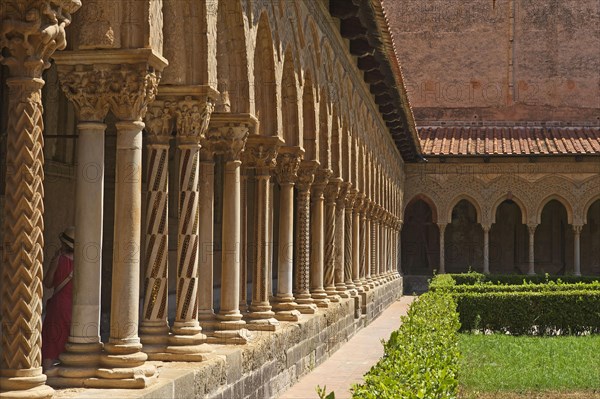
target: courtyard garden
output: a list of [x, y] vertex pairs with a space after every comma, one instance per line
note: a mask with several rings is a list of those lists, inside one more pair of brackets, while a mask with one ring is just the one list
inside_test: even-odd
[[402, 324], [384, 344], [384, 357], [365, 375], [364, 383], [353, 386], [353, 397], [363, 399], [413, 398], [420, 399], [455, 398], [513, 399], [521, 398], [560, 399], [600, 399], [600, 282], [598, 278], [564, 276], [560, 278], [547, 276], [487, 276], [477, 273], [436, 275], [430, 283], [430, 290], [413, 303], [407, 315], [402, 317]]

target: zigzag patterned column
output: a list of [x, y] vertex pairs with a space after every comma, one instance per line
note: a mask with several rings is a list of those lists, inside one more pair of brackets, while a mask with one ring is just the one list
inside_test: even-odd
[[313, 182], [317, 164], [312, 161], [302, 161], [298, 174], [297, 191], [297, 220], [296, 257], [295, 281], [296, 285], [294, 291], [296, 301], [299, 305], [297, 309], [302, 313], [308, 314], [312, 314], [316, 312], [316, 307], [310, 293], [310, 228], [310, 189]]
[[3, 1], [0, 10], [0, 62], [9, 67], [9, 77], [7, 81], [9, 92], [7, 135], [6, 182], [4, 214], [4, 247], [0, 283], [0, 312], [1, 324], [0, 357], [0, 395], [4, 398], [46, 398], [52, 396], [53, 390], [45, 385], [46, 377], [41, 371], [41, 328], [44, 231], [43, 216], [44, 212], [43, 129], [41, 90], [44, 84], [42, 70], [49, 66], [48, 59], [57, 50], [66, 47], [66, 37], [64, 28], [70, 24], [70, 13], [78, 10], [80, 3], [73, 1], [64, 1], [59, 5], [50, 1], [26, 2]]

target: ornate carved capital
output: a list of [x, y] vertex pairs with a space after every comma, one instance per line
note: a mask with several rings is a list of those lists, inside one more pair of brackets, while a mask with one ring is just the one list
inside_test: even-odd
[[318, 167], [318, 162], [314, 161], [301, 161], [300, 168], [298, 173], [297, 186], [300, 191], [309, 191], [314, 181], [316, 171]]
[[573, 228], [574, 234], [578, 235], [581, 234], [582, 228], [583, 230], [583, 225], [573, 225]]
[[167, 104], [163, 101], [157, 100], [148, 107], [148, 111], [144, 119], [146, 130], [148, 133], [148, 138], [151, 143], [167, 143], [172, 136], [174, 126], [172, 114]]
[[340, 189], [338, 195], [337, 202], [337, 206], [341, 207], [345, 207], [346, 198], [350, 189], [351, 189], [351, 183], [347, 182], [343, 182], [341, 183], [340, 184]]
[[35, 1], [13, 0], [3, 0], [0, 9], [0, 21], [2, 21], [0, 32], [0, 62], [8, 66], [11, 77], [34, 78], [41, 78], [43, 70], [49, 67], [49, 59], [56, 50], [63, 50], [66, 46], [66, 38], [65, 29], [71, 22], [71, 14], [78, 10], [81, 5], [81, 0], [41, 0]]
[[144, 64], [124, 64], [117, 67], [111, 71], [111, 83], [109, 87], [109, 100], [112, 111], [119, 120], [141, 120], [145, 115], [149, 104], [154, 101], [158, 89], [158, 85], [160, 78], [160, 72], [148, 65]]
[[313, 184], [313, 193], [316, 195], [322, 195], [326, 187], [333, 172], [329, 169], [318, 168], [315, 173], [315, 176]]
[[352, 211], [355, 205], [355, 202], [359, 191], [354, 188], [350, 188], [347, 192], [345, 200], [345, 203], [346, 211]]
[[282, 142], [278, 137], [267, 137], [254, 135], [249, 137], [243, 155], [242, 153], [243, 162], [247, 167], [255, 169], [255, 175], [268, 175], [271, 169], [275, 167], [277, 163], [277, 154]]
[[277, 157], [277, 164], [275, 170], [275, 172], [279, 185], [287, 184], [292, 184], [296, 182], [301, 161], [303, 157], [303, 150], [298, 147], [282, 147]]
[[238, 114], [220, 113], [214, 112], [210, 119], [209, 126], [204, 138], [201, 140], [201, 144], [205, 150], [218, 154], [223, 154], [226, 161], [233, 161], [240, 160], [242, 152], [244, 151], [248, 136], [255, 131], [257, 121], [254, 116], [247, 114]]
[[331, 178], [324, 191], [326, 203], [331, 205], [335, 204], [338, 198], [340, 191], [342, 182], [340, 178]]
[[537, 228], [538, 224], [527, 224], [527, 227], [530, 235], [534, 235]]
[[93, 122], [99, 122], [103, 121], [110, 108], [109, 95], [112, 75], [111, 71], [104, 66], [100, 65], [65, 65], [57, 63], [57, 70], [62, 90], [67, 98], [73, 103], [80, 121]]

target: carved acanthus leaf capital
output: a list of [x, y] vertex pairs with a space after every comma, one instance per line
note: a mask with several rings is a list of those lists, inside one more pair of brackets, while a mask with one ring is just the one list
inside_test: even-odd
[[276, 177], [279, 184], [292, 184], [296, 182], [301, 161], [303, 157], [301, 152], [283, 151], [290, 147], [283, 147], [280, 151], [277, 157], [277, 164], [275, 170]]
[[350, 188], [347, 192], [345, 200], [346, 211], [352, 211], [355, 205], [358, 193], [358, 192], [359, 191], [354, 188]]
[[248, 137], [255, 129], [257, 122], [256, 118], [248, 114], [234, 114], [214, 112], [210, 119], [209, 126], [204, 138], [201, 141], [202, 147], [207, 151], [217, 154], [223, 154], [226, 161], [239, 161], [244, 150]]
[[277, 137], [266, 137], [255, 135], [248, 138], [247, 144], [243, 154], [242, 153], [243, 162], [247, 167], [255, 169], [255, 175], [265, 175], [269, 174], [270, 170], [276, 166], [278, 150], [282, 143], [282, 141]]
[[153, 102], [156, 96], [161, 73], [150, 66], [146, 64], [122, 64], [111, 71], [111, 83], [109, 86], [109, 98], [111, 109], [115, 116], [121, 120], [129, 120], [134, 121], [143, 119], [146, 113], [148, 105]]
[[315, 173], [315, 176], [313, 184], [313, 193], [316, 195], [322, 195], [324, 192], [329, 180], [333, 173], [331, 169], [318, 168]]
[[100, 122], [104, 120], [110, 108], [109, 97], [109, 87], [111, 83], [112, 73], [104, 67], [99, 66], [83, 65], [76, 66], [72, 65], [57, 64], [57, 70], [62, 90], [67, 98], [74, 104], [79, 121], [94, 122]]
[[0, 9], [0, 20], [2, 24], [0, 31], [0, 62], [8, 66], [11, 77], [36, 78], [41, 78], [43, 70], [50, 67], [49, 59], [56, 50], [63, 50], [66, 46], [66, 36], [65, 29], [71, 22], [71, 14], [78, 10], [81, 5], [81, 0], [42, 0], [34, 1], [12, 0], [3, 0]]

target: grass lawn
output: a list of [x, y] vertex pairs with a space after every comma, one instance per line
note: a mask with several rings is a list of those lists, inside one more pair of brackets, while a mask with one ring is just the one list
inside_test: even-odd
[[462, 397], [466, 398], [505, 399], [530, 398], [549, 399], [600, 399], [600, 335], [577, 337], [572, 336], [554, 337], [546, 337], [510, 336], [498, 334], [492, 335], [481, 335], [461, 334], [459, 347], [462, 354], [459, 375]]

